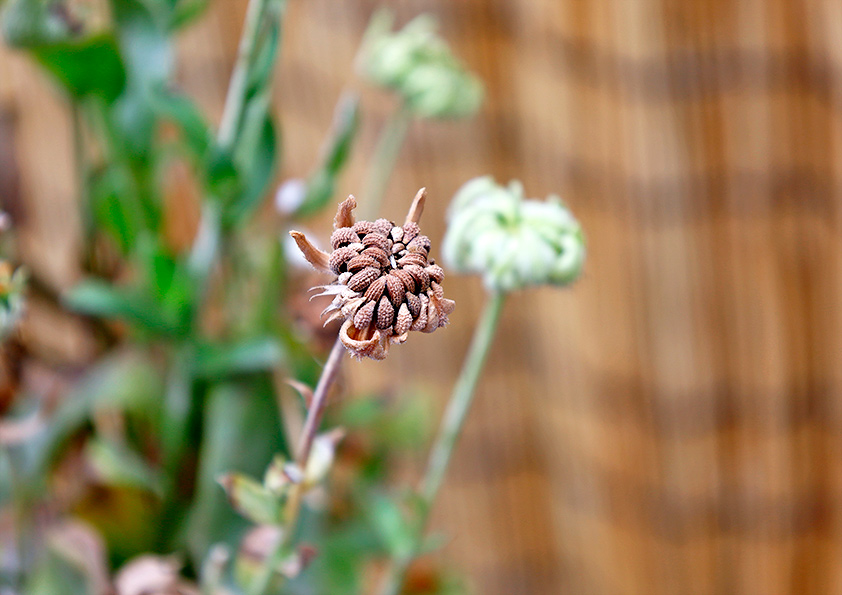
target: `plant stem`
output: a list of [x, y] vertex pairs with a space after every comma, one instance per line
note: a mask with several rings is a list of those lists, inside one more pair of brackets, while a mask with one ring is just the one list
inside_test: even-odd
[[497, 328], [505, 297], [504, 292], [495, 292], [490, 295], [484, 311], [476, 329], [469, 351], [445, 412], [439, 434], [431, 450], [426, 471], [420, 487], [420, 512], [412, 544], [405, 553], [393, 561], [381, 590], [381, 595], [399, 595], [408, 568], [419, 551], [431, 510], [446, 473], [451, 458], [472, 402], [478, 382]]
[[388, 183], [393, 171], [411, 120], [411, 113], [405, 105], [401, 105], [392, 114], [387, 122], [378, 142], [365, 184], [361, 206], [361, 220], [375, 220], [380, 210]]
[[245, 97], [248, 80], [248, 75], [257, 41], [257, 35], [261, 17], [269, 0], [249, 0], [239, 46], [237, 60], [230, 80], [223, 112], [217, 136], [218, 143], [223, 150], [230, 150], [235, 142], [239, 125], [245, 109]]
[[[336, 378], [346, 349], [338, 337], [331, 351], [313, 395], [299, 442], [297, 450], [296, 462], [302, 470], [306, 469], [311, 449], [327, 404], [327, 400], [330, 389]], [[264, 562], [257, 576], [248, 591], [248, 595], [263, 595], [270, 583], [272, 576], [286, 553], [296, 529], [303, 494], [300, 485], [295, 485], [291, 490], [285, 513], [285, 520], [281, 535]]]

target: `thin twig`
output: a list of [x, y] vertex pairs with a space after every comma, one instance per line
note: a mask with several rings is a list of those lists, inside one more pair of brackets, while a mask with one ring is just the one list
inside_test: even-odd
[[476, 330], [469, 351], [445, 412], [439, 434], [431, 450], [426, 471], [420, 487], [420, 510], [411, 545], [404, 554], [394, 559], [380, 591], [381, 595], [399, 595], [409, 566], [420, 550], [425, 531], [433, 504], [440, 488], [472, 402], [478, 382], [497, 328], [504, 301], [505, 294], [501, 292], [491, 294]]
[[[330, 389], [336, 379], [346, 349], [338, 337], [331, 351], [315, 390], [298, 444], [296, 462], [302, 470], [306, 469], [312, 446], [325, 410]], [[272, 577], [287, 551], [296, 530], [303, 495], [301, 484], [296, 484], [291, 490], [285, 511], [284, 524], [280, 537], [267, 557], [253, 583], [248, 591], [249, 595], [263, 595], [268, 587]]]

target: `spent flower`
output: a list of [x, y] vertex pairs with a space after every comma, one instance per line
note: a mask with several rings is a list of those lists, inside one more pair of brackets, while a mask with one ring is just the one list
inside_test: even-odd
[[575, 280], [581, 272], [585, 256], [584, 237], [579, 223], [557, 196], [550, 196], [545, 201], [525, 199], [522, 185], [514, 180], [506, 187], [496, 184], [491, 177], [479, 177], [467, 182], [455, 195], [448, 212], [449, 225], [443, 244], [443, 256], [449, 267], [457, 271], [482, 275], [486, 287], [493, 290], [510, 291], [533, 285], [566, 285]]
[[469, 116], [476, 112], [481, 104], [483, 96], [482, 84], [452, 53], [445, 41], [438, 35], [436, 21], [428, 15], [418, 16], [397, 32], [392, 32], [393, 16], [387, 11], [380, 11], [374, 17], [365, 37], [358, 60], [359, 68], [364, 77], [373, 83], [394, 91], [401, 95], [410, 111], [420, 117], [441, 118]]
[[345, 319], [339, 333], [341, 341], [353, 356], [385, 359], [390, 344], [405, 342], [410, 331], [432, 332], [448, 323], [448, 316], [454, 309], [454, 301], [445, 298], [441, 284], [444, 277], [444, 270], [429, 258], [431, 239], [421, 234], [418, 224], [427, 192], [423, 189], [416, 195], [403, 226], [383, 218], [373, 221], [355, 221], [352, 212], [357, 203], [352, 195], [339, 205], [331, 241], [333, 251], [329, 254], [317, 249], [301, 232], [290, 232], [307, 260], [317, 269], [338, 275], [333, 283], [321, 287], [322, 295], [335, 296], [323, 313], [328, 315], [327, 321]]

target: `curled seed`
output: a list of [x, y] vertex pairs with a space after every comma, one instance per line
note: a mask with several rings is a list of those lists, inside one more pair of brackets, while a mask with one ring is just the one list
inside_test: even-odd
[[360, 330], [367, 328], [371, 323], [374, 313], [376, 302], [367, 302], [357, 311], [354, 317], [353, 322], [354, 327]]
[[428, 295], [435, 296], [436, 299], [439, 300], [443, 299], [444, 295], [443, 289], [436, 281], [431, 281], [430, 285], [430, 289], [428, 291]]
[[375, 259], [365, 255], [358, 255], [348, 261], [346, 266], [349, 271], [356, 272], [362, 269], [370, 267], [376, 268], [379, 267], [379, 263]]
[[416, 287], [421, 291], [425, 291], [429, 286], [430, 280], [429, 275], [424, 268], [416, 265], [410, 265], [404, 269], [413, 277], [416, 283]]
[[420, 229], [417, 223], [413, 222], [409, 222], [403, 225], [404, 236], [401, 240], [405, 243], [409, 243], [413, 239], [420, 233]]
[[335, 250], [340, 247], [351, 243], [360, 241], [360, 237], [354, 232], [352, 228], [344, 227], [335, 230], [331, 236], [331, 244], [333, 249]]
[[392, 245], [391, 252], [393, 254], [397, 254], [406, 248], [404, 244], [403, 243], [397, 242]]
[[425, 270], [428, 274], [430, 278], [438, 283], [442, 282], [444, 278], [444, 272], [442, 268], [438, 265], [433, 264], [425, 268]]
[[361, 237], [362, 237], [372, 232], [375, 228], [373, 223], [368, 221], [358, 221], [352, 226], [352, 230], [356, 233]]
[[423, 256], [417, 253], [409, 253], [404, 256], [398, 260], [398, 265], [405, 268], [411, 265], [416, 265], [420, 267], [424, 267], [428, 264], [427, 259]]
[[394, 308], [386, 296], [381, 297], [381, 298], [377, 308], [376, 325], [378, 329], [386, 329], [393, 325], [395, 313]]
[[412, 293], [407, 293], [405, 297], [406, 303], [413, 318], [416, 318], [419, 314], [421, 310], [422, 303], [419, 297]]
[[402, 280], [392, 274], [385, 276], [386, 288], [392, 303], [397, 307], [403, 302], [406, 291]]
[[407, 292], [411, 292], [415, 290], [415, 281], [411, 274], [405, 270], [401, 269], [396, 269], [391, 272], [391, 274], [401, 280]]
[[406, 303], [400, 305], [400, 307], [395, 321], [394, 330], [395, 335], [401, 335], [409, 331], [409, 329], [413, 321], [411, 314]]
[[382, 296], [386, 286], [386, 277], [381, 276], [381, 277], [373, 281], [368, 287], [365, 293], [365, 297], [366, 299], [376, 303], [380, 298]]
[[423, 235], [419, 235], [407, 244], [408, 249], [412, 250], [413, 247], [423, 249], [424, 252], [428, 252], [431, 246], [431, 242], [428, 236]]
[[399, 242], [402, 240], [404, 233], [403, 228], [396, 226], [392, 228], [390, 235], [394, 242]]
[[362, 242], [364, 246], [368, 247], [375, 246], [389, 253], [391, 249], [391, 240], [380, 234], [375, 232], [367, 234], [363, 239]]
[[374, 229], [379, 233], [385, 237], [390, 235], [391, 231], [395, 224], [384, 218], [379, 218], [374, 223]]
[[357, 251], [349, 247], [341, 247], [332, 252], [329, 258], [329, 266], [332, 272], [338, 275], [342, 273], [345, 263], [358, 255]]
[[370, 257], [376, 260], [380, 266], [384, 268], [389, 266], [390, 263], [388, 254], [383, 250], [377, 247], [372, 246], [362, 251], [362, 254]]
[[354, 291], [360, 292], [365, 290], [372, 282], [380, 276], [380, 270], [377, 268], [370, 267], [362, 270], [353, 275], [348, 282], [348, 288]]

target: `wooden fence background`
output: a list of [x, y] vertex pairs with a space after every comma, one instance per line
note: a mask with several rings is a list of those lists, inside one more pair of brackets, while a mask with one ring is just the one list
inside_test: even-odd
[[[444, 206], [461, 183], [479, 174], [521, 178], [530, 196], [560, 192], [584, 222], [590, 249], [585, 278], [571, 291], [535, 290], [511, 298], [478, 400], [435, 517], [435, 526], [453, 536], [443, 555], [470, 574], [477, 594], [842, 594], [842, 406], [840, 186], [842, 182], [842, 3], [832, 0], [405, 0], [392, 3], [402, 22], [424, 10], [437, 15], [457, 51], [487, 83], [488, 102], [474, 122], [413, 124], [384, 210], [397, 218], [418, 186], [427, 185], [433, 201], [424, 219], [435, 242], [442, 237]], [[74, 249], [76, 220], [68, 115], [48, 82], [26, 60], [0, 49], [0, 152], [14, 159], [28, 212], [25, 235], [27, 254], [57, 284], [67, 286], [78, 274]], [[308, 173], [342, 88], [364, 88], [353, 75], [352, 58], [375, 3], [369, 0], [292, 0], [275, 103], [285, 131], [284, 176]], [[355, 386], [389, 385], [407, 373], [444, 403], [484, 296], [476, 279], [450, 277], [447, 290], [459, 303], [449, 330], [395, 350], [386, 363], [355, 366], [350, 375]], [[218, 118], [244, 12], [244, 0], [216, 0], [211, 11], [181, 38], [180, 82]], [[377, 134], [393, 105], [385, 96], [365, 89], [365, 122], [354, 165], [343, 180], [342, 193], [357, 191]], [[68, 352], [78, 347], [46, 329], [40, 339]]]

